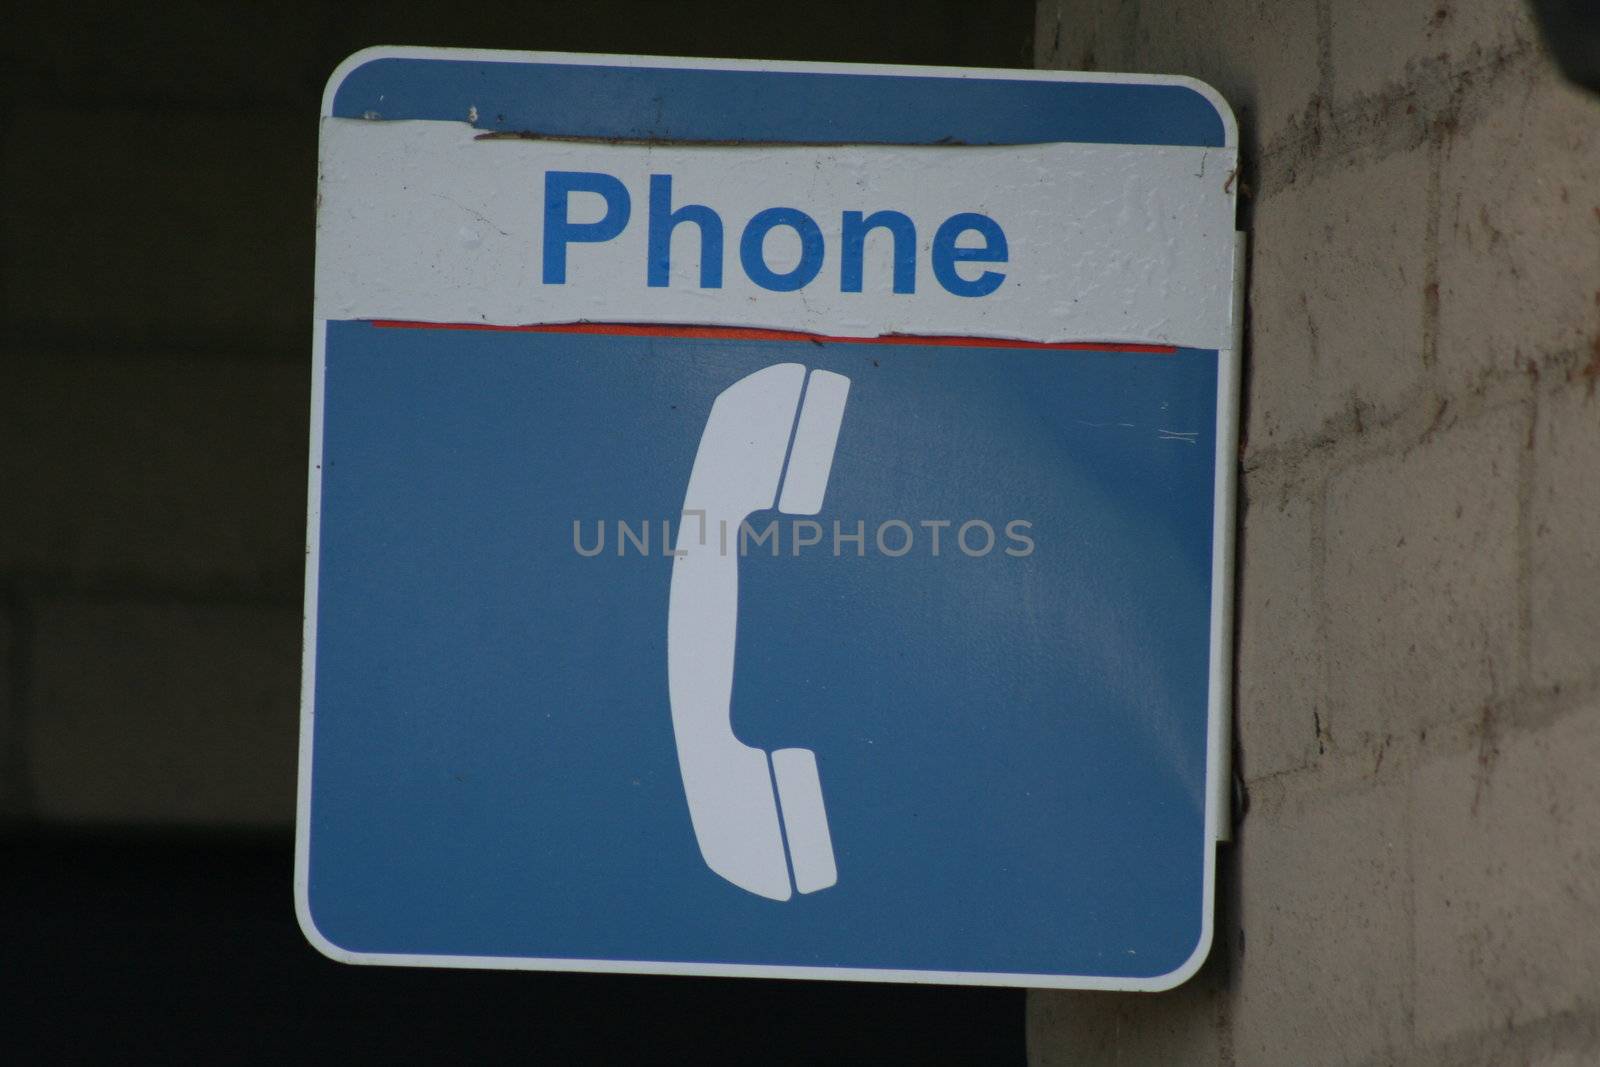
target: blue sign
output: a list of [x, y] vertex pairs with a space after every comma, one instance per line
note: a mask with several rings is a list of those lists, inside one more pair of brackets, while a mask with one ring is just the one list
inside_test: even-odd
[[[1150, 989], [1174, 986], [1200, 966], [1211, 939], [1215, 845], [1223, 826], [1236, 357], [1231, 215], [1209, 261], [1230, 304], [1193, 328], [1154, 312], [1131, 334], [1064, 337], [1080, 320], [1034, 318], [1052, 253], [1002, 202], [910, 202], [777, 199], [782, 178], [739, 191], [739, 152], [870, 152], [984, 152], [1002, 169], [1018, 145], [1232, 153], [1233, 120], [1210, 92], [1176, 79], [388, 50], [353, 56], [330, 83], [324, 123], [324, 180], [381, 139], [427, 123], [492, 159], [516, 203], [454, 172], [465, 214], [420, 201], [361, 236], [340, 231], [369, 201], [330, 188], [319, 233], [318, 327], [296, 900], [306, 936], [335, 959], [377, 963]], [[441, 243], [411, 304], [382, 302], [414, 282], [371, 279], [416, 256], [384, 243], [436, 210]], [[719, 142], [701, 186], [695, 157], [635, 174], [631, 147], [603, 142]], [[817, 300], [863, 300], [861, 315], [802, 320], [809, 284]], [[895, 300], [927, 299], [929, 321], [972, 328], [899, 329]], [[457, 255], [496, 281], [466, 287], [437, 263]], [[560, 301], [582, 298], [614, 311], [574, 318]], [[1189, 299], [1154, 281], [1154, 304]], [[792, 155], [751, 162], [792, 173]], [[369, 266], [335, 266], [376, 245]]]

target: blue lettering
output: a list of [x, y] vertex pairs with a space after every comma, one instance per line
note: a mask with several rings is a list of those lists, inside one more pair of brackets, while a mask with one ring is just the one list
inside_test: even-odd
[[671, 205], [672, 176], [664, 174], [655, 174], [650, 179], [648, 224], [647, 283], [649, 287], [665, 287], [669, 284], [672, 231], [680, 224], [687, 222], [697, 225], [701, 238], [700, 265], [700, 288], [716, 289], [722, 286], [724, 244], [722, 219], [714, 210], [704, 205], [688, 204], [674, 211]]
[[[968, 297], [982, 297], [994, 292], [1006, 278], [1004, 273], [984, 270], [976, 279], [966, 280], [958, 273], [955, 264], [961, 262], [1004, 263], [1008, 258], [1008, 245], [1004, 233], [994, 220], [982, 214], [966, 212], [953, 215], [940, 226], [934, 237], [931, 254], [933, 271], [938, 282], [953, 295]], [[978, 232], [984, 239], [984, 245], [972, 248], [958, 247], [956, 242], [961, 235], [969, 231]]]
[[[631, 210], [630, 197], [623, 183], [612, 175], [595, 172], [567, 171], [548, 171], [545, 178], [543, 280], [545, 284], [563, 284], [566, 280], [566, 250], [569, 242], [591, 243], [608, 241], [618, 236], [627, 225]], [[568, 220], [568, 195], [574, 191], [595, 193], [604, 198], [606, 206], [604, 215], [596, 222], [574, 223]]]
[[[545, 174], [542, 265], [544, 284], [563, 284], [567, 281], [568, 247], [575, 243], [605, 243], [625, 232], [632, 216], [629, 189], [613, 174], [588, 171], [550, 171]], [[773, 207], [757, 212], [744, 226], [739, 239], [739, 261], [750, 282], [772, 292], [795, 292], [814, 282], [822, 270], [827, 254], [824, 233], [812, 215], [794, 207]], [[663, 288], [672, 285], [672, 239], [679, 225], [692, 223], [699, 234], [699, 289], [722, 289], [724, 282], [725, 230], [722, 216], [709, 205], [689, 203], [674, 208], [672, 174], [649, 175], [646, 247], [646, 280], [648, 287]], [[970, 279], [961, 274], [960, 263], [1005, 264], [1010, 252], [1005, 232], [993, 218], [973, 211], [953, 214], [938, 227], [929, 246], [933, 276], [946, 291], [960, 297], [983, 297], [996, 291], [1008, 277], [1003, 271], [983, 270]], [[894, 210], [841, 212], [839, 286], [841, 293], [863, 293], [867, 237], [875, 230], [887, 230], [892, 244], [892, 293], [914, 294], [919, 270], [917, 225], [908, 214]], [[786, 271], [774, 270], [766, 257], [766, 238], [778, 227], [792, 230], [801, 244], [798, 262]], [[572, 193], [592, 193], [604, 202], [599, 220], [575, 223], [568, 217]], [[982, 244], [965, 248], [959, 243], [967, 233], [977, 234]]]
[[[816, 222], [806, 213], [794, 208], [774, 207], [759, 212], [747, 223], [740, 240], [740, 256], [744, 272], [758, 285], [771, 291], [786, 292], [798, 290], [813, 280], [823, 266], [824, 238]], [[801, 241], [802, 253], [799, 261], [790, 272], [779, 273], [770, 269], [765, 260], [764, 244], [767, 234], [779, 225], [794, 229]]]
[[845, 211], [842, 218], [841, 292], [863, 292], [863, 263], [866, 234], [871, 230], [880, 227], [890, 231], [893, 242], [893, 292], [901, 295], [915, 292], [915, 258], [916, 238], [915, 227], [911, 219], [901, 212], [882, 210], [864, 218], [860, 211]]

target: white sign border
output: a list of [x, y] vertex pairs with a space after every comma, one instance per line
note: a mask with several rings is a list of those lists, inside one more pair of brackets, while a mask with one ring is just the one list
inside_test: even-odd
[[[1218, 352], [1210, 652], [1209, 658], [1207, 778], [1205, 821], [1211, 845], [1205, 857], [1200, 938], [1188, 959], [1172, 972], [1150, 978], [873, 968], [361, 952], [338, 947], [316, 927], [309, 901], [310, 819], [320, 537], [327, 319], [314, 319], [300, 722], [295, 840], [294, 901], [298, 924], [310, 944], [330, 959], [347, 964], [626, 974], [795, 979], [1150, 992], [1169, 990], [1192, 978], [1208, 957], [1214, 937], [1216, 844], [1230, 839], [1232, 657], [1237, 445], [1246, 235], [1238, 233], [1233, 260], [1233, 345]], [[346, 78], [363, 65], [382, 58], [599, 66], [999, 80], [1019, 80], [1184, 86], [1209, 101], [1224, 124], [1224, 148], [1238, 148], [1237, 124], [1228, 103], [1209, 85], [1186, 76], [759, 60], [739, 60], [395, 46], [373, 46], [350, 55], [331, 74], [322, 97], [321, 118], [332, 118], [334, 98]]]

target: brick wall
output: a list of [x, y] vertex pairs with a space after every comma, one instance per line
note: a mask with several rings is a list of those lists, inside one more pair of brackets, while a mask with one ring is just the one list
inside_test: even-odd
[[[284, 827], [292, 821], [309, 374], [310, 214], [315, 178], [315, 72], [269, 24], [238, 27], [194, 4], [181, 34], [134, 11], [51, 21], [37, 14], [39, 34], [12, 36], [0, 146], [0, 352], [0, 475], [5, 513], [0, 541], [0, 610], [10, 641], [0, 705], [0, 816], [10, 823]], [[207, 52], [223, 31], [253, 34], [259, 46], [240, 67]]]
[[1159, 996], [1035, 993], [1029, 1000], [1029, 1050], [1035, 1064], [1572, 1064], [1600, 1062], [1600, 396], [1600, 100], [1563, 84], [1520, 5], [1482, 0], [1397, 3], [1386, 0], [1043, 0], [1036, 15], [1036, 61], [1041, 67], [1186, 73], [1212, 82], [1240, 112], [1247, 190], [1240, 223], [1251, 232], [1239, 554], [1236, 749], [1249, 807], [1220, 860], [1218, 936], [1211, 961], [1190, 985]]

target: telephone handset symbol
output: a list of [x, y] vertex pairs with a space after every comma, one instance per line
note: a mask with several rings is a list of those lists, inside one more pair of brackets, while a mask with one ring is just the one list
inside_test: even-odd
[[[712, 871], [745, 890], [779, 901], [791, 899], [791, 888], [805, 894], [835, 885], [837, 872], [814, 752], [790, 747], [769, 753], [741, 742], [731, 730], [731, 707], [738, 600], [738, 530], [749, 514], [776, 506], [787, 514], [816, 515], [821, 509], [850, 383], [843, 375], [787, 363], [770, 366], [733, 383], [714, 400], [689, 477], [671, 577], [667, 641], [669, 696], [678, 757], [693, 828], [704, 859]], [[687, 517], [703, 512], [703, 524]]]

